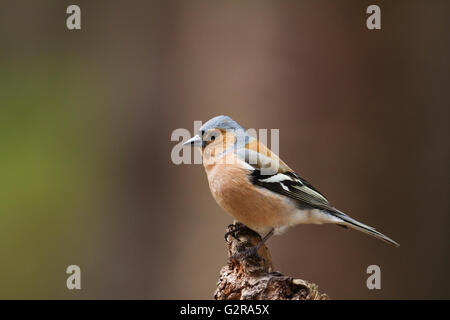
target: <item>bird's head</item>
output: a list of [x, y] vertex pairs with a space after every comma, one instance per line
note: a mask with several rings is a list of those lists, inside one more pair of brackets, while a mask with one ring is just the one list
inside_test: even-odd
[[221, 115], [222, 116], [217, 116], [209, 120], [201, 126], [199, 130], [196, 135], [184, 143], [184, 145], [189, 145], [193, 147], [201, 147], [202, 149], [211, 146], [217, 147], [221, 145], [225, 146], [229, 144], [230, 142], [234, 143], [237, 137], [245, 134], [245, 130], [236, 122], [227, 116]]

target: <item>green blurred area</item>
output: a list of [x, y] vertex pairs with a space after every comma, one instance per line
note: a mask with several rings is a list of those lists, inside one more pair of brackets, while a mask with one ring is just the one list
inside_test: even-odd
[[[0, 298], [27, 298], [56, 296], [63, 288], [64, 281], [47, 281], [55, 276], [55, 270], [63, 280], [64, 274], [60, 272], [66, 267], [59, 262], [69, 261], [79, 256], [90, 255], [84, 250], [91, 247], [82, 244], [95, 243], [91, 222], [99, 217], [92, 217], [95, 201], [99, 201], [105, 181], [105, 172], [108, 167], [102, 133], [104, 122], [98, 120], [103, 106], [98, 94], [101, 90], [96, 79], [62, 63], [43, 64], [37, 61], [26, 66], [2, 65], [0, 80], [1, 96], [0, 119], [0, 252], [1, 256], [0, 277]], [[89, 95], [90, 103], [87, 109], [82, 97]]]

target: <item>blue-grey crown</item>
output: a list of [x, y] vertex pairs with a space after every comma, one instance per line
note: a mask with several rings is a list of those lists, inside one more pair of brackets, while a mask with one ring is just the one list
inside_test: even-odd
[[243, 129], [240, 125], [229, 117], [227, 116], [221, 115], [213, 118], [204, 123], [200, 129], [200, 130], [207, 131], [211, 129], [235, 130], [242, 129]]

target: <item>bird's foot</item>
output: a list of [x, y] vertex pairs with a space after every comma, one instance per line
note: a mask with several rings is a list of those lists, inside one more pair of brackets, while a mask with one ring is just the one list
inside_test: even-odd
[[230, 230], [225, 233], [224, 236], [225, 241], [229, 243], [228, 238], [229, 234], [230, 235], [234, 238], [237, 239], [236, 237], [236, 233], [246, 228], [246, 226], [240, 223], [235, 223], [237, 224], [230, 224], [228, 227]]

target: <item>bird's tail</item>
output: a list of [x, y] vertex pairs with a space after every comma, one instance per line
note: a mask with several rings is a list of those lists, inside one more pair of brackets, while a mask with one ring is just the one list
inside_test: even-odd
[[339, 210], [333, 208], [332, 210], [328, 210], [329, 213], [334, 216], [343, 221], [341, 225], [350, 227], [368, 234], [384, 241], [396, 247], [400, 247], [400, 244], [391, 239], [385, 235], [379, 232], [373, 228], [357, 221], [353, 219]]

